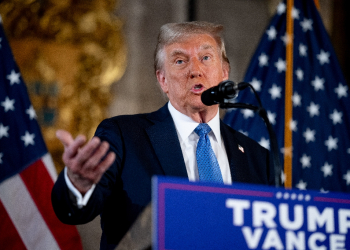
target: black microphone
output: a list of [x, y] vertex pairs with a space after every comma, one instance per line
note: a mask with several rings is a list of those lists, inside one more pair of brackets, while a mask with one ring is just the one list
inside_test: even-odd
[[224, 99], [231, 99], [237, 97], [239, 90], [241, 90], [249, 86], [249, 84], [244, 82], [237, 84], [232, 81], [228, 80], [221, 82], [216, 86], [209, 89], [203, 92], [201, 96], [201, 100], [205, 105], [209, 106], [222, 103], [224, 102]]

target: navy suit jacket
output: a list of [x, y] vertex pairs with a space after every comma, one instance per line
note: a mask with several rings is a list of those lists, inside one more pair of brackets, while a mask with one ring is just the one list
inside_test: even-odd
[[[70, 193], [64, 179], [63, 171], [59, 176], [52, 190], [52, 203], [57, 217], [63, 222], [69, 224], [82, 224], [90, 221], [100, 214], [102, 231], [101, 249], [113, 249], [121, 239], [138, 216], [151, 200], [151, 176], [156, 175], [162, 175], [182, 177], [187, 178], [187, 172], [174, 123], [168, 109], [167, 105], [152, 113], [135, 115], [119, 116], [104, 120], [98, 127], [95, 135], [101, 139], [109, 142], [111, 150], [116, 153], [116, 159], [112, 166], [108, 169], [96, 187], [87, 205], [79, 210], [70, 198]], [[269, 163], [269, 152], [253, 140], [234, 130], [221, 121], [221, 132], [227, 153], [233, 182], [238, 182], [273, 185], [274, 181], [273, 169]], [[244, 153], [239, 149], [238, 144], [244, 148]]]

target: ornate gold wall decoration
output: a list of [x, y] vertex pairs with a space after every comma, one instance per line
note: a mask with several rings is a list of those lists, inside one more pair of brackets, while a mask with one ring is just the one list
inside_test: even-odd
[[114, 14], [116, 1], [111, 0], [11, 0], [1, 2], [0, 7], [4, 27], [15, 57], [27, 86], [34, 107], [37, 113], [38, 117], [46, 143], [59, 171], [63, 168], [61, 158], [63, 148], [55, 136], [55, 131], [60, 128], [68, 130], [75, 136], [81, 133], [91, 138], [97, 126], [106, 115], [106, 110], [111, 98], [110, 85], [120, 79], [124, 72], [126, 64], [126, 48], [122, 33], [122, 23]]

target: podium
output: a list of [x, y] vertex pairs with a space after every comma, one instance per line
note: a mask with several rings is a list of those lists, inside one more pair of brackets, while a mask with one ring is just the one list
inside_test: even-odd
[[259, 185], [238, 184], [226, 185], [197, 182], [189, 182], [183, 179], [164, 177], [154, 177], [153, 185], [152, 205], [147, 206], [145, 210], [138, 219], [116, 249], [224, 249], [350, 249], [350, 194], [340, 193], [325, 193], [278, 188]]

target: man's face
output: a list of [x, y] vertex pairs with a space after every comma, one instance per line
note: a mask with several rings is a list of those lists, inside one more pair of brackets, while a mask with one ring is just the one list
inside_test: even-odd
[[201, 102], [201, 96], [202, 92], [216, 85], [222, 81], [228, 79], [228, 65], [222, 61], [220, 51], [214, 38], [207, 34], [193, 34], [178, 42], [165, 46], [162, 56], [163, 65], [162, 69], [156, 72], [158, 80], [162, 89], [167, 95], [173, 106], [179, 111], [189, 116], [192, 112], [197, 112], [213, 110], [217, 110], [217, 105], [208, 107]]

